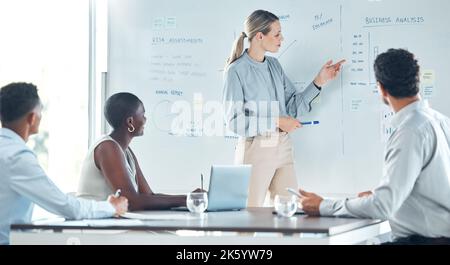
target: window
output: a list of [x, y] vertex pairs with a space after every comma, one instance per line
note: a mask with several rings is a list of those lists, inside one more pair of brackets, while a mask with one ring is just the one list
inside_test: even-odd
[[47, 172], [50, 178], [65, 192], [76, 191], [82, 163], [88, 148], [88, 90], [89, 68], [89, 0], [14, 0], [14, 1], [0, 1], [0, 87], [12, 82], [31, 82], [38, 86], [40, 96], [45, 107], [39, 134], [31, 138], [28, 144], [36, 153], [43, 167]]

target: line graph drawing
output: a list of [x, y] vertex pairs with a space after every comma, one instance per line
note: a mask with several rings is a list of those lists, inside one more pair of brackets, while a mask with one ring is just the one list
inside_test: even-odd
[[298, 40], [295, 40], [290, 44], [288, 45], [286, 49], [285, 48], [278, 57], [279, 60], [297, 41]]
[[171, 127], [173, 119], [178, 115], [171, 112], [171, 107], [174, 103], [166, 99], [166, 100], [162, 100], [158, 102], [153, 106], [151, 114], [151, 118], [152, 123], [156, 129], [162, 132], [169, 133], [170, 135], [171, 131]]

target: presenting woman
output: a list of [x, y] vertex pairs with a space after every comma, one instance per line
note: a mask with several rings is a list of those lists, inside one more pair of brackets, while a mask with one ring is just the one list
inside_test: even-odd
[[[231, 55], [227, 62], [224, 79], [224, 103], [227, 128], [240, 136], [235, 153], [235, 162], [241, 164], [252, 164], [252, 173], [248, 201], [248, 207], [262, 207], [268, 190], [272, 198], [277, 194], [287, 194], [286, 187], [297, 189], [298, 185], [293, 162], [293, 145], [288, 134], [301, 127], [298, 117], [307, 112], [311, 111], [311, 103], [319, 94], [323, 86], [338, 75], [344, 60], [333, 65], [331, 60], [323, 66], [313, 82], [301, 91], [296, 88], [286, 75], [277, 59], [269, 56], [265, 56], [266, 52], [277, 53], [283, 40], [279, 18], [270, 12], [262, 10], [256, 10], [245, 20], [245, 30], [234, 43]], [[245, 37], [249, 42], [249, 48], [243, 51]]]

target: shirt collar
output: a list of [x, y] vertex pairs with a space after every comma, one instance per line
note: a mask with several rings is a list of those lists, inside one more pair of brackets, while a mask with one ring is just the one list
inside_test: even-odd
[[11, 139], [15, 142], [19, 142], [25, 144], [26, 144], [24, 140], [15, 132], [14, 131], [7, 128], [0, 128], [0, 136], [3, 136]]
[[429, 106], [428, 101], [424, 100], [419, 100], [417, 101], [412, 103], [404, 107], [398, 112], [394, 115], [391, 121], [391, 125], [395, 128], [398, 128], [400, 125], [405, 119], [408, 116], [413, 112], [417, 110], [425, 109], [430, 107]]
[[263, 62], [259, 62], [255, 60], [248, 55], [248, 49], [246, 49], [243, 55], [244, 58], [252, 65], [258, 68], [267, 68], [268, 63], [267, 62], [267, 58], [265, 58]]

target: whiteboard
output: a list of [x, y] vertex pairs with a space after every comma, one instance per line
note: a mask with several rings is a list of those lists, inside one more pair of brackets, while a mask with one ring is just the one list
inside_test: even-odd
[[108, 0], [109, 29], [108, 38], [108, 94], [124, 91], [132, 92], [142, 99], [146, 108], [148, 120], [144, 136], [134, 139], [131, 145], [152, 188], [158, 192], [186, 192], [200, 186], [200, 173], [208, 177], [211, 164], [233, 164], [236, 138], [232, 136], [204, 136], [200, 122], [194, 117], [191, 129], [180, 135], [174, 135], [171, 124], [178, 116], [170, 111], [174, 102], [185, 101], [205, 120], [209, 117], [203, 108], [206, 102], [221, 102], [223, 87], [223, 66], [236, 36], [242, 31], [245, 18], [256, 9], [269, 10], [280, 17], [285, 40], [279, 53], [271, 55], [278, 58], [288, 76], [298, 87], [304, 87], [311, 82], [322, 65], [329, 59], [348, 59], [341, 75], [326, 87], [313, 104], [313, 112], [301, 117], [302, 121], [318, 120], [321, 124], [304, 127], [292, 134], [295, 150], [295, 165], [299, 184], [305, 189], [323, 193], [354, 193], [372, 188], [377, 185], [382, 175], [382, 168], [384, 144], [391, 130], [389, 120], [392, 114], [381, 102], [374, 79], [373, 62], [376, 56], [390, 48], [406, 48], [418, 56], [422, 77], [422, 94], [432, 107], [450, 116], [449, 91], [450, 77], [450, 23], [448, 18], [449, 0], [392, 0], [388, 1], [336, 0], [279, 0], [248, 0], [244, 1], [180, 0], [155, 1], [149, 0]]

